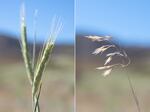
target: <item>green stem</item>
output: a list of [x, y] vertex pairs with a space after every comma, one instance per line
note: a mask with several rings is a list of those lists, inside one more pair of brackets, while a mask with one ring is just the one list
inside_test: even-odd
[[32, 94], [32, 111], [35, 112], [40, 112], [39, 100], [40, 92], [39, 92], [38, 96], [33, 96]]
[[[39, 102], [40, 92], [41, 94], [41, 89], [42, 83], [40, 86], [38, 95], [35, 97], [34, 103], [35, 107], [34, 105], [34, 111], [33, 112], [40, 112]], [[37, 110], [38, 111], [36, 111], [36, 110]]]

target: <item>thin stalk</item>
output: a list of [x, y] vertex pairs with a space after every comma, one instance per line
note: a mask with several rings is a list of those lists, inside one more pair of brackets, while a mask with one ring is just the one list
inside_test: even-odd
[[38, 112], [40, 112], [39, 101], [38, 103], [41, 91], [42, 83], [40, 86], [38, 95], [37, 95], [35, 100], [34, 101], [35, 106], [34, 107], [34, 112], [36, 112], [37, 107], [38, 108]]
[[[33, 28], [34, 26], [33, 37], [34, 37], [33, 44], [32, 58], [32, 68], [34, 72], [35, 68], [35, 63], [36, 65], [35, 61], [36, 47], [36, 43], [37, 33], [36, 29], [37, 21], [37, 15], [38, 11], [36, 10], [35, 9], [34, 15]], [[39, 102], [38, 99], [39, 99], [38, 96], [34, 97], [36, 96], [32, 96], [33, 98], [32, 99], [33, 101], [31, 102], [35, 103], [33, 105], [33, 112], [40, 112]], [[33, 83], [33, 82], [32, 81], [32, 83]], [[40, 93], [39, 92], [39, 94], [40, 94]]]
[[126, 73], [127, 77], [131, 91], [132, 94], [136, 105], [137, 109], [138, 112], [141, 112], [141, 110], [138, 98], [135, 91], [133, 87], [133, 85], [130, 78], [128, 74], [127, 75]]
[[40, 90], [38, 94], [39, 95], [33, 95], [32, 93], [32, 111], [35, 112], [40, 112], [39, 99], [39, 97], [41, 92], [41, 88], [40, 86]]
[[40, 88], [38, 95], [33, 95], [32, 93], [32, 112], [40, 112], [39, 99], [39, 98], [41, 91], [41, 85]]

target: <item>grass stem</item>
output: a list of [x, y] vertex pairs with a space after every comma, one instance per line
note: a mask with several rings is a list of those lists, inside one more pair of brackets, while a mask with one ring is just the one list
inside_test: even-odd
[[130, 78], [128, 74], [127, 73], [127, 77], [131, 91], [133, 97], [136, 105], [137, 109], [138, 112], [141, 112], [141, 110], [138, 98], [135, 91], [133, 87], [133, 85]]

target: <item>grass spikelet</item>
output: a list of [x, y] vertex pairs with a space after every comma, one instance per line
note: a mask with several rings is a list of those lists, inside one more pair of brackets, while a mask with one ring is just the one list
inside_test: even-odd
[[95, 41], [102, 42], [100, 41], [110, 40], [111, 38], [111, 36], [104, 36], [106, 37], [100, 36], [84, 36], [93, 41]]
[[23, 4], [22, 8], [21, 12], [22, 10], [21, 15], [21, 48], [24, 61], [26, 68], [26, 69], [30, 83], [32, 84], [32, 82], [34, 78], [34, 73], [33, 73], [31, 60], [29, 56], [29, 49], [27, 43], [27, 34], [26, 30], [25, 15], [25, 11], [24, 6]]
[[104, 73], [102, 74], [104, 77], [110, 74], [112, 70], [112, 68], [109, 69], [104, 71]]
[[36, 68], [35, 73], [34, 82], [33, 89], [32, 93], [33, 91], [33, 95], [34, 93], [35, 95], [38, 90], [40, 86], [41, 81], [44, 70], [49, 59], [49, 57], [51, 53], [54, 46], [55, 40], [58, 34], [62, 27], [62, 23], [61, 22], [56, 20], [55, 22], [57, 22], [53, 25], [56, 27], [52, 28], [52, 31], [48, 40], [43, 48], [43, 50], [41, 54], [39, 55], [41, 55]]
[[91, 54], [95, 54], [96, 55], [100, 53], [101, 54], [105, 51], [109, 49], [109, 48], [116, 47], [113, 45], [104, 45], [99, 48], [95, 49], [95, 51]]
[[37, 66], [36, 72], [35, 73], [34, 84], [33, 88], [34, 86], [33, 90], [33, 94], [35, 94], [37, 92], [37, 88], [38, 89], [41, 82], [42, 75], [44, 71], [44, 70], [49, 58], [49, 56], [52, 51], [54, 44], [47, 44], [45, 48], [41, 59]]
[[112, 56], [118, 55], [119, 56], [125, 56], [119, 52], [112, 52], [114, 53], [109, 53], [106, 55], [107, 57]]
[[107, 65], [110, 61], [111, 63], [112, 57], [112, 56], [109, 56], [106, 60], [104, 64], [105, 65]]
[[95, 68], [98, 70], [104, 70], [109, 69], [113, 67], [113, 65], [109, 66], [105, 66]]

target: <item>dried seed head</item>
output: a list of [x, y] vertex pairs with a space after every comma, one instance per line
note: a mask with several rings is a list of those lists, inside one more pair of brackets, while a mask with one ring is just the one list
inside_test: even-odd
[[111, 56], [107, 58], [104, 64], [105, 65], [107, 65], [110, 61], [111, 63], [112, 57], [112, 56]]
[[104, 73], [102, 75], [105, 77], [111, 73], [112, 69], [112, 68], [109, 69], [104, 71]]
[[88, 38], [92, 40], [93, 41], [103, 40], [104, 38], [105, 37], [95, 36], [85, 36]]
[[93, 40], [91, 41], [96, 41], [100, 42], [101, 41], [110, 40], [111, 38], [111, 36], [104, 36], [106, 37], [98, 36], [86, 36], [87, 38]]
[[117, 55], [120, 56], [124, 56], [124, 55], [117, 51], [118, 52], [109, 53], [105, 56], [109, 57], [107, 56], [113, 56]]
[[105, 51], [110, 48], [115, 47], [115, 45], [103, 45], [102, 47], [95, 49], [95, 51], [91, 54], [95, 54], [96, 55], [100, 53], [101, 54]]
[[[125, 51], [116, 45], [112, 42], [110, 41], [111, 37], [112, 36], [103, 36], [105, 37], [99, 36], [85, 36], [88, 38], [92, 40], [93, 41], [102, 42], [107, 40], [108, 41], [108, 45], [104, 45], [96, 49], [95, 50], [92, 54], [96, 55], [99, 54], [103, 54], [104, 52], [105, 51], [109, 49], [110, 48], [114, 48], [115, 50], [113, 53], [112, 51], [106, 54], [106, 58], [107, 57], [105, 61], [104, 66], [100, 67], [98, 67], [95, 69], [101, 70], [105, 70], [103, 74], [103, 76], [106, 76], [110, 74], [112, 70], [115, 66], [119, 66], [124, 67], [129, 65], [130, 64], [130, 60]], [[125, 58], [127, 62], [126, 63], [118, 62], [110, 65], [110, 63], [114, 58], [115, 56], [119, 57], [118, 56], [124, 61]]]
[[96, 69], [100, 70], [104, 70], [112, 68], [114, 65], [109, 65], [107, 66], [97, 67]]

